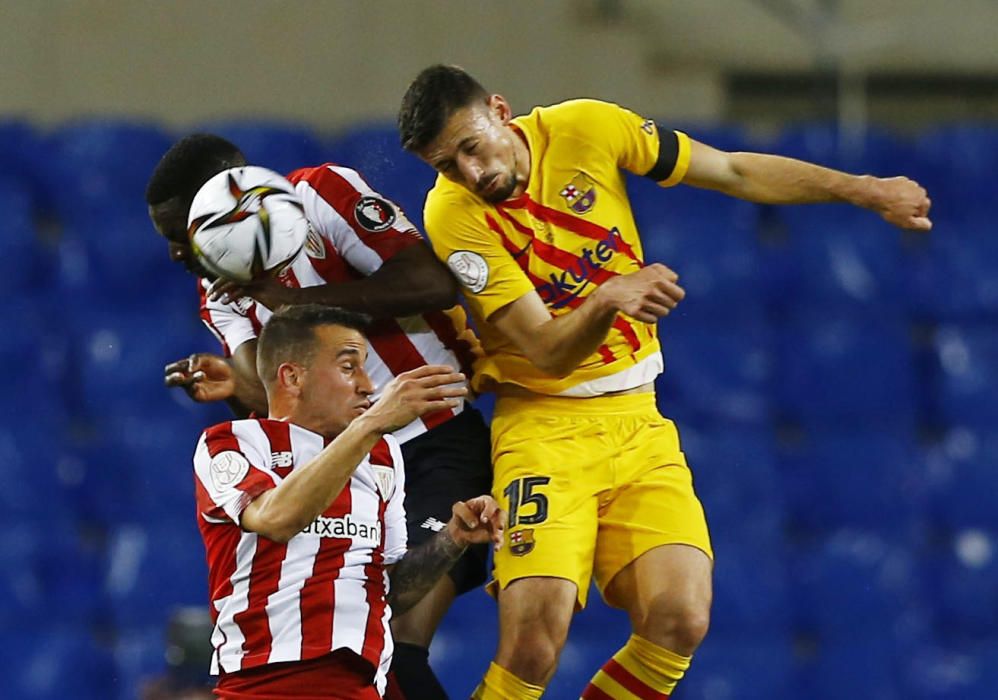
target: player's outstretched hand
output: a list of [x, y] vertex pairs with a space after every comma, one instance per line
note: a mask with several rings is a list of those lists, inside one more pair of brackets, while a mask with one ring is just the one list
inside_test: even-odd
[[593, 293], [600, 295], [606, 303], [620, 312], [624, 313], [638, 321], [651, 324], [671, 312], [685, 296], [685, 292], [678, 282], [678, 275], [671, 269], [660, 263], [653, 263], [635, 272], [610, 278]]
[[425, 365], [418, 368], [399, 374], [387, 384], [381, 396], [365, 414], [370, 419], [377, 420], [376, 424], [382, 432], [391, 432], [407, 425], [418, 417], [440, 410], [459, 406], [469, 392], [463, 384], [465, 376], [451, 367], [443, 365]]
[[483, 495], [466, 501], [455, 503], [452, 508], [452, 516], [448, 524], [451, 537], [458, 545], [465, 546], [473, 544], [492, 542], [496, 549], [501, 549], [507, 520], [506, 513], [491, 496]]
[[928, 215], [932, 203], [925, 189], [916, 182], [906, 177], [893, 177], [891, 178], [871, 178], [871, 186], [873, 193], [873, 204], [871, 208], [878, 212], [886, 221], [901, 228], [919, 231], [929, 231], [933, 227]]
[[196, 402], [209, 402], [225, 400], [235, 395], [235, 376], [232, 369], [223, 357], [207, 353], [196, 353], [187, 358], [170, 363], [164, 367], [164, 382], [167, 387], [181, 387]]

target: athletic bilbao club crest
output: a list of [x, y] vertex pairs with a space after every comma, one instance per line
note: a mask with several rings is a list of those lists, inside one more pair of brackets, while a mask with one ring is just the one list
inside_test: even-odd
[[376, 487], [383, 500], [388, 500], [392, 493], [394, 485], [395, 475], [395, 471], [393, 467], [389, 467], [376, 465], [371, 465], [374, 474]]
[[533, 550], [535, 545], [533, 528], [514, 531], [509, 534], [510, 551], [513, 556], [524, 556]]
[[305, 247], [308, 257], [318, 260], [325, 259], [326, 255], [325, 247], [319, 234], [309, 224]]
[[585, 174], [580, 172], [559, 193], [565, 200], [570, 209], [579, 214], [587, 214], [594, 205], [596, 197], [596, 189], [595, 182]]
[[359, 199], [355, 206], [354, 211], [358, 224], [368, 231], [376, 233], [386, 230], [394, 224], [397, 218], [395, 208], [388, 202], [380, 197], [372, 196], [364, 196]]

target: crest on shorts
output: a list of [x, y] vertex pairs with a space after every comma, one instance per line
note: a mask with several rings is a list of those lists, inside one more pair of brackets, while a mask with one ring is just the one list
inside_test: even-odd
[[389, 202], [382, 198], [374, 196], [364, 196], [357, 201], [354, 211], [357, 222], [365, 230], [376, 233], [386, 230], [395, 223], [397, 216], [395, 208]]
[[309, 224], [305, 246], [306, 254], [311, 258], [319, 260], [325, 259], [326, 255], [326, 250], [320, 235]]
[[579, 214], [587, 214], [595, 204], [596, 194], [596, 183], [585, 173], [579, 172], [559, 193], [565, 200], [570, 209]]
[[393, 467], [389, 467], [371, 464], [371, 467], [374, 474], [376, 487], [383, 500], [388, 500], [393, 490], [395, 477], [395, 471]]
[[510, 532], [509, 537], [510, 549], [510, 553], [515, 556], [524, 556], [533, 550], [535, 545], [534, 536], [534, 529], [530, 528]]

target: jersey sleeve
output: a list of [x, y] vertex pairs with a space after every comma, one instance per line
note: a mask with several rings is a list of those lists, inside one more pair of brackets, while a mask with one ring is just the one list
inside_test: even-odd
[[198, 511], [206, 521], [218, 523], [225, 522], [240, 523], [242, 512], [256, 497], [279, 484], [279, 478], [263, 465], [269, 465], [269, 455], [264, 456], [262, 447], [238, 434], [233, 427], [233, 422], [213, 426], [203, 433], [198, 443], [194, 457]]
[[[249, 299], [226, 303], [208, 299], [206, 291], [207, 281], [202, 281], [200, 292], [200, 316], [203, 322], [220, 343], [225, 357], [231, 357], [239, 346], [258, 337], [258, 333], [250, 315], [255, 312], [256, 302]], [[246, 304], [246, 311], [240, 310], [236, 303]]]
[[467, 301], [481, 318], [487, 319], [495, 312], [535, 289], [524, 270], [519, 266], [498, 222], [490, 211], [473, 200], [437, 191], [441, 184], [438, 179], [438, 185], [429, 193], [424, 213], [424, 221], [434, 252], [441, 261], [445, 263], [464, 288]]
[[603, 146], [607, 148], [619, 167], [641, 176], [649, 177], [665, 187], [680, 183], [688, 170], [690, 155], [690, 139], [684, 132], [670, 130], [619, 105], [593, 100], [580, 100], [573, 104], [572, 125], [576, 128], [584, 128], [586, 137], [591, 138], [598, 134]]
[[329, 164], [293, 173], [290, 177], [303, 201], [308, 218], [318, 233], [327, 239], [352, 267], [368, 277], [387, 260], [404, 248], [423, 243], [422, 237], [406, 217], [399, 206], [371, 188], [358, 172], [346, 167]]
[[385, 513], [386, 530], [384, 552], [384, 563], [388, 565], [396, 563], [404, 556], [407, 550], [407, 538], [406, 513], [404, 508], [405, 488], [405, 474], [404, 461], [401, 449], [397, 441], [389, 435], [385, 437], [391, 453], [396, 472], [393, 491], [388, 501]]

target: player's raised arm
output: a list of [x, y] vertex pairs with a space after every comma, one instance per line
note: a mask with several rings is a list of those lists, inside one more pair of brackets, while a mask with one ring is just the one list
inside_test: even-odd
[[684, 184], [717, 190], [742, 199], [765, 204], [800, 204], [830, 202], [843, 202], [875, 211], [891, 224], [902, 228], [927, 231], [933, 227], [928, 215], [931, 202], [924, 188], [906, 177], [880, 178], [868, 175], [853, 175], [791, 158], [761, 153], [721, 151], [692, 139], [689, 168], [683, 180]]
[[629, 274], [612, 277], [594, 290], [578, 308], [554, 318], [536, 293], [530, 292], [494, 313], [490, 320], [538, 369], [557, 377], [565, 377], [573, 371], [603, 343], [619, 312], [644, 323], [653, 323], [665, 316], [685, 297], [685, 291], [678, 285], [678, 275], [666, 266], [656, 263]]

